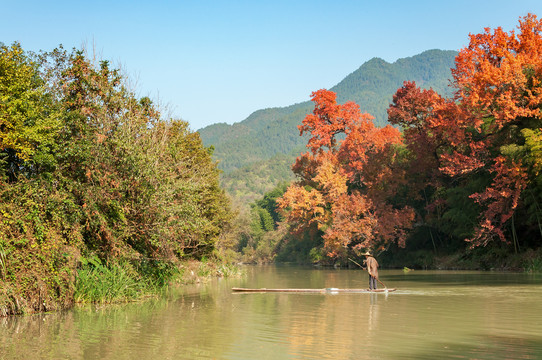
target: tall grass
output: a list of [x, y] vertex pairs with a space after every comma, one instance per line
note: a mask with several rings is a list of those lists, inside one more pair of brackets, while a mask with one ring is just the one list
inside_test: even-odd
[[217, 261], [209, 260], [205, 257], [201, 257], [203, 258], [198, 262], [196, 262], [196, 266], [195, 273], [198, 278], [226, 277], [237, 277], [245, 275], [245, 270], [236, 265], [229, 262]]
[[180, 285], [203, 281], [212, 277], [233, 277], [240, 276], [245, 273], [234, 264], [209, 261], [205, 258], [200, 261], [191, 261], [179, 266], [167, 262], [152, 260], [146, 260], [139, 262], [135, 265], [131, 262], [112, 264], [104, 264], [96, 257], [82, 259], [82, 267], [78, 271], [74, 300], [78, 303], [114, 303], [134, 301], [145, 297], [157, 295], [171, 284], [175, 283]]
[[83, 266], [78, 272], [78, 277], [76, 282], [75, 301], [79, 303], [105, 303], [124, 302], [136, 300], [154, 293], [157, 291], [161, 284], [151, 276], [146, 276], [138, 272], [130, 263], [118, 264], [103, 264], [96, 258], [94, 258], [83, 262]]

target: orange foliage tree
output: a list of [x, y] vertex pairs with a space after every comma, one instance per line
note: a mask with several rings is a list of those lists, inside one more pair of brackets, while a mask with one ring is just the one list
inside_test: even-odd
[[292, 168], [299, 181], [290, 187], [279, 203], [281, 209], [288, 210], [287, 217], [296, 231], [319, 230], [329, 255], [340, 255], [348, 248], [378, 248], [395, 241], [401, 246], [414, 218], [413, 210], [399, 200], [421, 203], [420, 195], [431, 189], [432, 199], [425, 198], [427, 212], [440, 206], [459, 213], [457, 206], [467, 204], [471, 215], [480, 213], [479, 218], [470, 217], [461, 234], [473, 246], [485, 245], [496, 238], [507, 242], [510, 234], [516, 239], [514, 214], [519, 211], [531, 218], [536, 217], [538, 226], [523, 222], [526, 233], [542, 229], [540, 211], [542, 200], [542, 108], [542, 21], [531, 13], [519, 20], [518, 31], [506, 32], [499, 28], [470, 36], [470, 44], [459, 52], [452, 72], [455, 94], [452, 99], [445, 99], [432, 90], [421, 90], [412, 82], [407, 82], [398, 90], [388, 111], [390, 123], [403, 127], [403, 134], [391, 127], [375, 128], [370, 114], [363, 114], [355, 103], [336, 104], [336, 94], [326, 90], [313, 92], [314, 111], [305, 117], [299, 132], [312, 134], [306, 146], [311, 150], [299, 157]]
[[465, 136], [462, 146], [455, 146], [451, 152], [442, 156], [444, 163], [442, 169], [444, 173], [454, 176], [481, 171], [487, 173], [492, 180], [491, 184], [481, 191], [470, 196], [484, 208], [479, 224], [471, 241], [473, 246], [484, 245], [494, 238], [506, 241], [504, 230], [505, 225], [512, 217], [518, 206], [522, 193], [533, 180], [532, 164], [527, 160], [534, 154], [528, 143], [530, 131], [540, 132], [542, 124], [542, 23], [533, 13], [520, 19], [517, 33], [514, 31], [506, 32], [499, 28], [492, 30], [486, 28], [483, 34], [470, 35], [470, 44], [460, 52], [456, 59], [456, 68], [452, 70], [456, 92], [455, 100], [459, 105], [460, 111], [467, 114], [455, 125]]
[[470, 44], [460, 51], [456, 59], [456, 67], [452, 71], [455, 96], [450, 100], [444, 99], [431, 90], [420, 90], [412, 83], [406, 83], [397, 92], [388, 112], [390, 122], [403, 126], [406, 146], [414, 154], [410, 173], [422, 173], [429, 185], [438, 186], [445, 176], [459, 184], [474, 183], [475, 179], [488, 179], [480, 182], [482, 186], [470, 194], [470, 198], [479, 206], [482, 212], [471, 238], [467, 239], [473, 246], [485, 245], [495, 238], [507, 242], [505, 231], [510, 222], [521, 201], [522, 194], [530, 187], [535, 189], [540, 180], [539, 173], [541, 161], [540, 140], [542, 132], [542, 23], [535, 15], [530, 14], [519, 20], [518, 32], [506, 32], [501, 29], [486, 29], [482, 34], [470, 35]]
[[437, 108], [446, 101], [441, 96], [431, 89], [427, 90], [418, 88], [414, 82], [406, 81], [393, 97], [393, 101], [388, 110], [388, 119], [391, 124], [402, 126], [405, 145], [413, 157], [410, 166], [410, 176], [417, 179], [411, 183], [416, 188], [410, 193], [416, 193], [422, 187], [429, 185], [435, 185], [440, 175], [439, 170], [439, 154], [446, 143], [443, 131], [438, 131], [442, 124], [437, 123]]
[[[403, 139], [406, 149], [405, 178], [408, 184], [404, 195], [416, 210], [421, 224], [441, 230], [439, 224], [444, 211], [450, 208], [443, 199], [445, 193], [450, 187], [450, 180], [441, 172], [442, 162], [442, 157], [449, 152], [451, 147], [463, 145], [465, 133], [456, 126], [458, 121], [462, 121], [465, 115], [453, 100], [445, 99], [431, 89], [420, 89], [413, 81], [405, 81], [402, 87], [398, 89], [388, 110], [388, 119], [390, 123], [401, 127], [403, 131]], [[464, 232], [462, 227], [458, 232]]]
[[[344, 255], [349, 248], [381, 248], [394, 241], [404, 246], [405, 229], [409, 227], [413, 219], [413, 213], [410, 208], [397, 206], [389, 201], [402, 181], [393, 170], [396, 159], [395, 147], [402, 143], [400, 131], [389, 126], [379, 128], [375, 127], [369, 114], [361, 112], [358, 105], [352, 102], [337, 105], [335, 92], [323, 89], [312, 93], [311, 97], [315, 105], [313, 113], [306, 116], [299, 128], [301, 135], [308, 131], [311, 135], [307, 147], [311, 150], [298, 158], [292, 169], [298, 177], [298, 182], [292, 184], [278, 202], [279, 208], [286, 212], [288, 221], [293, 224], [293, 230], [298, 232], [310, 229], [318, 229], [324, 241], [324, 247], [330, 257]], [[339, 134], [345, 137], [342, 141], [337, 138]]]

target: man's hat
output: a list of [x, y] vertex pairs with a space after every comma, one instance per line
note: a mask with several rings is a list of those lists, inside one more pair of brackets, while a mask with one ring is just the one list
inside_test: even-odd
[[367, 250], [366, 252], [361, 255], [367, 256], [370, 256], [371, 254], [371, 252]]

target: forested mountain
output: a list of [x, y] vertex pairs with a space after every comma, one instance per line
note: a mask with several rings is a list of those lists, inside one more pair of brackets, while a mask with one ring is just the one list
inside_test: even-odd
[[330, 90], [337, 93], [337, 102], [342, 103], [349, 101], [353, 101], [360, 105], [362, 112], [367, 112], [375, 117], [374, 123], [378, 126], [387, 125], [387, 110], [394, 94], [404, 81], [415, 81], [417, 85], [423, 88], [431, 88], [440, 94], [448, 95], [452, 93], [448, 87], [451, 76], [450, 69], [454, 67], [454, 61], [457, 51], [428, 50], [419, 55], [407, 58], [400, 59], [391, 64], [379, 58], [372, 58]]
[[[289, 167], [300, 152], [304, 152], [307, 138], [299, 136], [298, 126], [306, 114], [313, 110], [313, 103], [308, 101], [286, 107], [265, 109], [256, 111], [243, 121], [230, 125], [224, 123], [214, 124], [199, 130], [200, 135], [205, 146], [215, 146], [214, 158], [219, 161], [219, 168], [223, 170], [222, 182], [228, 192], [246, 200], [253, 200], [272, 188], [279, 182], [291, 178]], [[353, 101], [360, 105], [362, 111], [375, 116], [375, 125], [380, 126], [387, 124], [387, 109], [395, 92], [407, 80], [415, 81], [420, 87], [431, 88], [444, 95], [452, 93], [447, 87], [451, 76], [450, 70], [454, 65], [456, 51], [430, 50], [412, 57], [400, 59], [391, 64], [379, 58], [372, 59], [350, 74], [338, 84], [330, 89], [337, 93], [339, 103]], [[268, 170], [265, 165], [268, 161], [274, 181], [262, 174]], [[277, 174], [284, 174], [284, 178]]]

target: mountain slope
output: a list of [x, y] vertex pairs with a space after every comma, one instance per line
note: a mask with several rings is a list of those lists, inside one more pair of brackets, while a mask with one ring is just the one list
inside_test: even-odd
[[375, 117], [374, 123], [379, 126], [387, 125], [387, 109], [392, 100], [392, 96], [405, 80], [414, 80], [418, 86], [425, 88], [432, 88], [440, 94], [445, 95], [451, 94], [448, 84], [451, 77], [450, 69], [454, 66], [454, 61], [457, 51], [429, 50], [417, 56], [401, 59], [392, 64], [378, 58], [371, 59], [335, 86], [331, 90], [337, 93], [337, 99], [340, 104], [349, 101], [353, 101], [360, 105], [361, 110], [369, 113]]
[[[205, 146], [215, 146], [214, 158], [220, 161], [219, 166], [224, 172], [222, 179], [227, 191], [238, 195], [244, 191], [248, 191], [250, 200], [271, 189], [277, 180], [267, 183], [262, 179], [262, 173], [266, 160], [276, 171], [278, 164], [288, 164], [283, 155], [292, 160], [302, 152], [308, 136], [300, 137], [298, 128], [306, 114], [312, 111], [313, 103], [309, 101], [286, 107], [265, 109], [256, 111], [243, 121], [230, 125], [223, 123], [211, 125], [198, 131]], [[421, 87], [432, 88], [442, 95], [448, 95], [452, 92], [447, 88], [451, 75], [450, 70], [454, 65], [456, 51], [430, 50], [412, 57], [400, 59], [391, 64], [379, 58], [374, 58], [365, 63], [335, 86], [329, 89], [336, 92], [340, 103], [353, 101], [360, 105], [361, 110], [375, 116], [375, 125], [384, 126], [387, 122], [387, 109], [395, 92], [407, 80], [415, 81]], [[258, 187], [253, 184], [246, 186], [251, 179], [258, 179]]]

